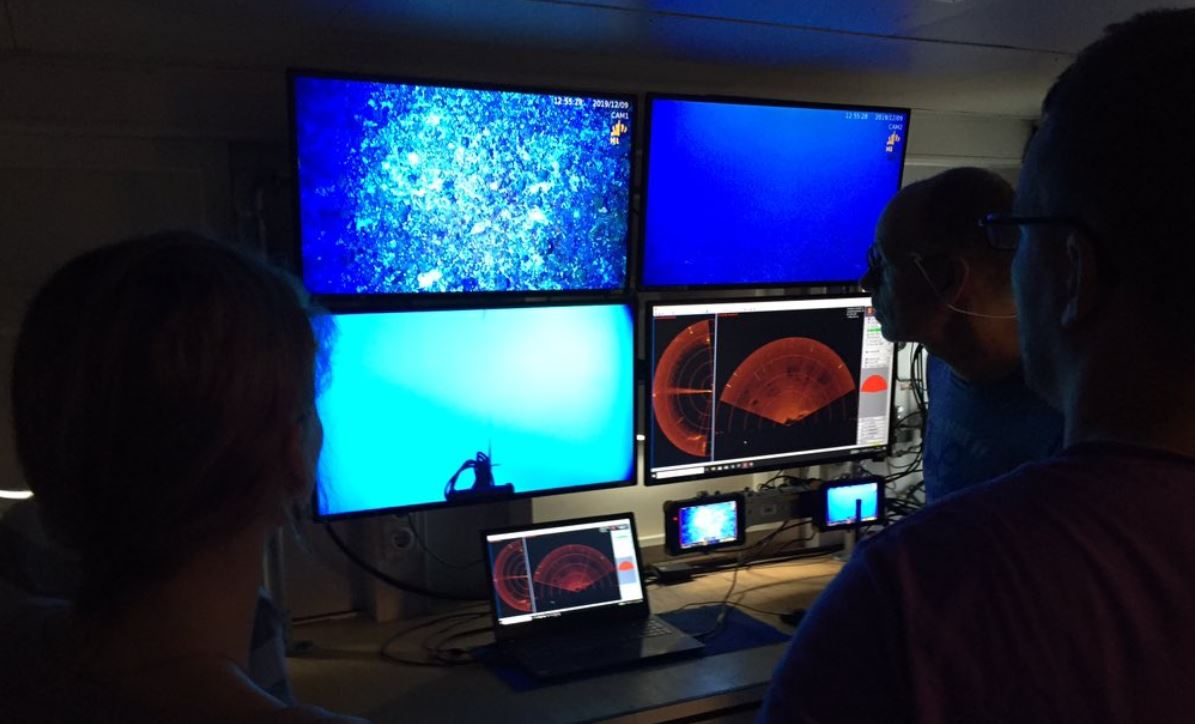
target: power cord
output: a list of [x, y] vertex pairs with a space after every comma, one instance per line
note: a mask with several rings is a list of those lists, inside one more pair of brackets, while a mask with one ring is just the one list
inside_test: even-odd
[[407, 519], [412, 536], [421, 549], [431, 558], [440, 564], [449, 568], [462, 570], [472, 568], [481, 564], [484, 562], [484, 558], [478, 558], [477, 560], [462, 564], [453, 563], [443, 558], [430, 548], [419, 533], [417, 527], [409, 517]]
[[[731, 582], [725, 595], [720, 603], [720, 609], [713, 625], [705, 631], [693, 635], [695, 638], [702, 639], [714, 636], [722, 631], [727, 616], [731, 610], [730, 599], [736, 587], [740, 570], [745, 567], [750, 565], [748, 554], [754, 551], [760, 551], [772, 540], [782, 532], [802, 523], [803, 519], [794, 521], [790, 518], [785, 520], [782, 524], [751, 546], [740, 551], [733, 569]], [[784, 543], [787, 546], [792, 541]]]
[[334, 530], [331, 524], [327, 524], [324, 528], [334, 543], [348, 559], [360, 568], [375, 578], [401, 591], [436, 599], [455, 601], [478, 602], [488, 600], [484, 597], [465, 595], [431, 590], [420, 586], [399, 580], [381, 571], [366, 561], [348, 547]]
[[[486, 612], [462, 612], [434, 618], [400, 630], [385, 640], [379, 648], [379, 657], [386, 661], [402, 665], [428, 667], [440, 667], [460, 665], [473, 662], [471, 658], [466, 660], [454, 653], [442, 655], [438, 647], [429, 646], [428, 642], [437, 635], [444, 633], [457, 626], [487, 615]], [[451, 620], [458, 622], [434, 632], [420, 644], [429, 658], [421, 660], [404, 658], [390, 652], [389, 648], [395, 641], [420, 629], [427, 628]], [[492, 630], [488, 626], [484, 629], [471, 630], [470, 633]], [[440, 642], [441, 646], [453, 637]]]

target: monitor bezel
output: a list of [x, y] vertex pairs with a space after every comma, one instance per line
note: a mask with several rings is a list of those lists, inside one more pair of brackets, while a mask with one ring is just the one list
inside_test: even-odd
[[[611, 514], [525, 524], [480, 531], [480, 542], [486, 567], [486, 582], [491, 619], [496, 638], [500, 640], [515, 639], [527, 636], [537, 636], [547, 632], [563, 630], [575, 630], [580, 623], [640, 619], [645, 619], [651, 614], [649, 596], [644, 578], [645, 565], [639, 540], [639, 534], [633, 511]], [[638, 567], [639, 583], [643, 596], [640, 602], [578, 610], [561, 616], [538, 619], [519, 624], [504, 625], [500, 624], [493, 586], [493, 564], [487, 539], [488, 535], [518, 532], [529, 532], [563, 526], [622, 520], [629, 519]]]
[[655, 371], [653, 325], [655, 307], [665, 306], [810, 301], [820, 301], [844, 299], [871, 299], [872, 295], [864, 293], [846, 294], [756, 296], [748, 297], [693, 296], [653, 300], [646, 303], [642, 318], [645, 325], [643, 344], [643, 379], [644, 449], [642, 473], [645, 486], [657, 486], [765, 472], [808, 467], [814, 465], [870, 460], [879, 462], [887, 457], [893, 448], [895, 418], [895, 378], [897, 370], [897, 343], [888, 342], [892, 345], [892, 364], [889, 370], [888, 436], [886, 442], [879, 446], [813, 453], [796, 460], [785, 458], [775, 462], [755, 461], [750, 467], [712, 471], [707, 468], [718, 463], [710, 462], [703, 472], [658, 479], [652, 478], [654, 408], [651, 402], [651, 392]]
[[627, 217], [623, 284], [620, 288], [602, 289], [479, 291], [469, 292], [374, 292], [354, 294], [328, 293], [309, 290], [314, 300], [329, 307], [345, 304], [367, 304], [378, 305], [399, 303], [409, 300], [435, 299], [439, 298], [466, 301], [478, 306], [501, 305], [505, 300], [526, 297], [542, 297], [550, 299], [565, 299], [580, 296], [600, 297], [629, 294], [634, 287], [632, 255], [634, 246], [636, 179], [636, 156], [639, 151], [638, 138], [642, 127], [639, 117], [641, 105], [637, 94], [563, 87], [494, 83], [451, 79], [365, 73], [294, 67], [286, 70], [289, 135], [289, 166], [291, 177], [292, 222], [294, 229], [289, 249], [293, 255], [293, 270], [305, 287], [301, 193], [295, 87], [297, 78], [309, 78], [472, 90], [523, 93], [535, 95], [564, 95], [625, 101], [630, 103], [632, 117], [629, 156], [630, 170], [627, 193]]
[[893, 191], [893, 197], [902, 188], [912, 112], [910, 108], [880, 106], [876, 105], [827, 103], [768, 98], [647, 92], [643, 103], [642, 158], [642, 181], [640, 185], [640, 212], [637, 226], [636, 253], [637, 264], [635, 281], [637, 289], [650, 292], [770, 289], [806, 290], [819, 287], [852, 287], [858, 285], [859, 279], [832, 279], [755, 283], [648, 285], [645, 276], [648, 241], [647, 230], [649, 211], [650, 160], [654, 102], [658, 100], [683, 101], [748, 106], [764, 106], [824, 110], [861, 111], [884, 113], [901, 113], [906, 115], [904, 141], [901, 145], [899, 168], [896, 187]]
[[631, 341], [633, 358], [629, 361], [631, 365], [632, 387], [631, 462], [627, 479], [535, 491], [518, 492], [508, 495], [467, 500], [448, 500], [337, 513], [321, 513], [319, 503], [320, 483], [318, 477], [311, 494], [311, 511], [313, 522], [322, 523], [361, 518], [459, 507], [481, 504], [510, 501], [635, 486], [640, 474], [636, 422], [639, 418], [641, 401], [637, 388], [639, 380], [637, 339], [635, 331], [639, 322], [638, 306], [628, 299], [612, 300], [572, 299], [530, 301], [508, 300], [504, 303], [487, 305], [482, 307], [456, 304], [437, 304], [385, 309], [376, 307], [370, 308], [355, 307], [331, 311], [329, 315], [394, 314], [451, 311], [479, 311], [509, 309], [533, 309], [584, 306], [621, 306], [629, 311], [633, 339]]

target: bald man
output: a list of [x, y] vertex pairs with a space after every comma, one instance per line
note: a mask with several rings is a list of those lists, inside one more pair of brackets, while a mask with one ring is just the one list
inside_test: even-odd
[[958, 490], [1011, 471], [1023, 463], [1043, 458], [1060, 449], [1063, 419], [1025, 386], [1020, 364], [1017, 323], [1010, 279], [1011, 252], [992, 248], [978, 222], [988, 213], [1009, 211], [1014, 192], [1008, 183], [992, 172], [977, 168], [956, 168], [904, 188], [889, 204], [879, 222], [862, 285], [871, 293], [884, 336], [891, 341], [922, 343], [931, 354], [928, 367], [929, 406], [924, 445], [924, 474], [928, 502], [934, 502]]

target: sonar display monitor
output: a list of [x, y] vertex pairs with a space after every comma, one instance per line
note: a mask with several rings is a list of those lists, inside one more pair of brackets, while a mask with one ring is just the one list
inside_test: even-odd
[[508, 629], [533, 622], [595, 614], [631, 607], [638, 612], [647, 609], [632, 515], [623, 514], [601, 518], [580, 519], [500, 531], [488, 531], [483, 534], [494, 600], [494, 614], [500, 636]]
[[321, 74], [291, 73], [294, 158], [297, 171], [300, 258], [303, 280], [313, 293], [323, 296], [393, 294], [562, 292], [620, 290], [626, 287], [635, 97], [328, 77]]
[[344, 314], [334, 315], [335, 335], [317, 406], [324, 430], [315, 500], [317, 518], [326, 519], [368, 513], [478, 502], [635, 483], [633, 314], [628, 304], [558, 304], [547, 306]]
[[650, 306], [650, 341], [649, 416], [646, 455], [648, 485], [882, 455], [889, 445], [894, 346], [883, 338], [868, 296], [854, 295], [842, 297], [663, 303]]
[[803, 105], [767, 101], [649, 96], [645, 205], [641, 278], [644, 288], [720, 286], [790, 286], [854, 282], [864, 275], [867, 252], [882, 210], [900, 187], [910, 113], [903, 109]]

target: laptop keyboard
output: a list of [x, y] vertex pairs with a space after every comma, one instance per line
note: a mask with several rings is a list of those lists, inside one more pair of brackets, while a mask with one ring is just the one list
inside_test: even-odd
[[563, 650], [574, 654], [583, 651], [594, 651], [602, 649], [612, 650], [636, 644], [646, 638], [672, 634], [674, 630], [657, 619], [653, 618], [646, 621], [638, 621], [626, 624], [604, 625], [597, 631], [573, 632], [532, 639], [521, 640], [514, 644], [519, 651], [530, 654]]

